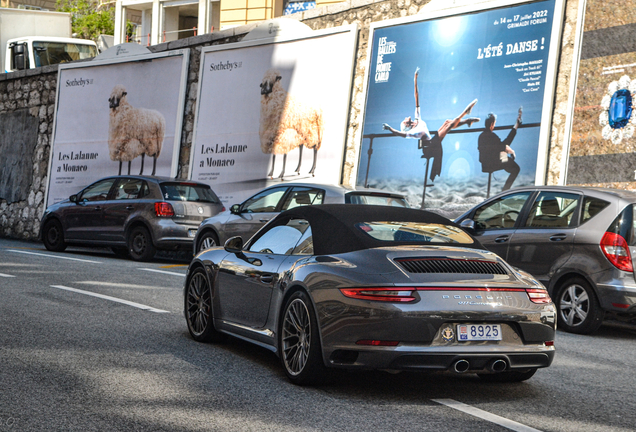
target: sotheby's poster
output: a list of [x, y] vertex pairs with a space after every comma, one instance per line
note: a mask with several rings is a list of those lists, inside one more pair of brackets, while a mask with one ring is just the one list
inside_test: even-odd
[[191, 156], [191, 179], [208, 183], [227, 206], [238, 203], [264, 187], [291, 181], [340, 183], [346, 133], [356, 39], [356, 26], [351, 25], [328, 30], [304, 32], [299, 36], [256, 39], [233, 44], [203, 48], [199, 83], [200, 88]]
[[356, 184], [406, 193], [412, 206], [436, 209], [455, 215], [486, 198], [511, 187], [534, 184], [543, 181], [549, 133], [549, 123], [563, 10], [562, 0], [548, 0], [532, 2], [518, 2], [513, 6], [484, 10], [452, 9], [453, 16], [448, 11], [378, 23], [372, 26], [367, 82], [365, 115]]
[[[137, 174], [167, 176], [174, 176], [177, 170], [186, 76], [189, 50], [179, 50], [158, 54], [148, 54], [109, 57], [100, 61], [100, 56], [90, 62], [63, 64], [59, 69], [54, 131], [51, 146], [46, 206], [66, 199], [100, 178], [121, 174]], [[116, 46], [112, 50], [126, 51], [126, 46]]]

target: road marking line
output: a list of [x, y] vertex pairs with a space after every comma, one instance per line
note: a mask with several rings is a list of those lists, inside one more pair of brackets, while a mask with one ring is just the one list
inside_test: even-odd
[[159, 267], [161, 268], [165, 268], [163, 269], [170, 268], [185, 267], [189, 266], [186, 264], [176, 264], [172, 265], [167, 265]]
[[463, 412], [499, 425], [517, 432], [540, 432], [542, 431], [505, 418], [471, 406], [451, 399], [432, 399], [432, 401]]
[[58, 255], [48, 254], [29, 252], [18, 250], [9, 249], [6, 251], [11, 252], [33, 255], [55, 258], [84, 262], [90, 263], [101, 264], [101, 262], [95, 261], [76, 258], [60, 256]]
[[0, 277], [11, 278], [11, 277], [15, 277], [17, 276], [6, 274], [0, 273]]
[[185, 277], [186, 275], [181, 273], [171, 272], [153, 269], [145, 268], [139, 268], [139, 270], [143, 270], [146, 271], [159, 273], [173, 275]]
[[81, 290], [60, 285], [51, 285], [51, 287], [78, 293], [96, 297], [124, 304], [141, 309], [146, 310], [153, 312], [160, 313], [169, 313], [169, 311], [158, 309], [153, 308], [149, 306], [113, 297], [92, 292], [88, 291]]

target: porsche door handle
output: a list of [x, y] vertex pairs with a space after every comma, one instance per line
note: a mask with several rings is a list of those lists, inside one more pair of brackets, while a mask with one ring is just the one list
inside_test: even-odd
[[126, 210], [130, 211], [134, 210], [134, 206], [130, 206], [130, 205], [126, 207]]
[[96, 211], [100, 211], [103, 209], [99, 206], [97, 206], [93, 209]]
[[499, 237], [498, 237], [493, 241], [496, 243], [503, 243], [508, 241], [509, 240], [509, 236], [508, 235], [504, 235]]
[[273, 280], [273, 275], [263, 275], [260, 277], [260, 281], [264, 283], [271, 283]]
[[264, 223], [269, 222], [270, 219], [259, 219], [259, 222]]
[[567, 235], [565, 234], [558, 234], [554, 235], [549, 238], [551, 242], [552, 241], [561, 241], [566, 239], [567, 237]]

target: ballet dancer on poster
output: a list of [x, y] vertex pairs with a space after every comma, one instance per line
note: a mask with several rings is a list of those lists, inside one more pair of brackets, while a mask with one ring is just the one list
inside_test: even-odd
[[447, 133], [451, 130], [466, 124], [470, 127], [474, 123], [481, 119], [473, 117], [464, 119], [463, 117], [469, 115], [473, 107], [477, 103], [477, 99], [473, 100], [464, 110], [459, 116], [452, 120], [447, 119], [439, 129], [435, 133], [431, 134], [425, 122], [420, 118], [420, 107], [417, 81], [420, 68], [418, 67], [415, 72], [414, 79], [415, 114], [413, 118], [407, 116], [401, 123], [400, 130], [396, 130], [386, 123], [383, 124], [383, 129], [388, 130], [393, 134], [400, 137], [417, 139], [422, 141], [422, 150], [427, 149], [428, 155], [434, 158], [430, 174], [431, 181], [440, 175], [442, 162], [443, 152], [441, 143]]

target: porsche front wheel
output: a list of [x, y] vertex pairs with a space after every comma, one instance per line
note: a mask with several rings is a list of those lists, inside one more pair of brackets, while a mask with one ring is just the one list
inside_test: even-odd
[[298, 291], [289, 298], [284, 306], [279, 337], [280, 358], [288, 379], [295, 384], [301, 385], [318, 384], [323, 383], [327, 376], [327, 369], [324, 365], [316, 316], [311, 302], [308, 295], [302, 291]]
[[219, 332], [214, 328], [212, 308], [212, 298], [210, 285], [204, 270], [198, 267], [192, 274], [188, 281], [184, 299], [185, 303], [184, 308], [189, 332], [194, 339], [200, 342], [214, 342], [223, 340], [223, 334]]

